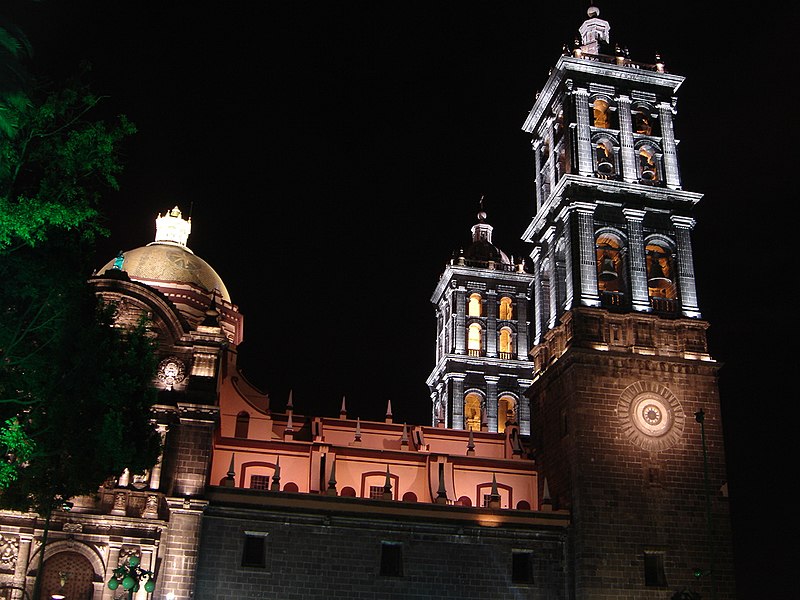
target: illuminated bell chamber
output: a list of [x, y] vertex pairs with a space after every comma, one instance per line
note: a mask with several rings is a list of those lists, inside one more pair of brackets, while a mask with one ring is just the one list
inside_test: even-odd
[[598, 161], [598, 165], [597, 169], [599, 173], [606, 175], [614, 173], [614, 167], [612, 161], [611, 163], [609, 159], [605, 158]]
[[672, 281], [664, 273], [660, 263], [658, 255], [653, 255], [650, 263], [650, 267], [648, 273], [648, 286], [652, 288], [666, 288], [672, 285]]

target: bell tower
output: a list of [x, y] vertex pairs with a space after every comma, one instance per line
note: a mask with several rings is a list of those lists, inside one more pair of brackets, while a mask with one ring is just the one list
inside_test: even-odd
[[606, 598], [611, 588], [621, 597], [664, 597], [664, 591], [702, 593], [703, 597], [734, 598], [734, 592], [724, 456], [717, 382], [718, 364], [710, 357], [696, 292], [691, 235], [695, 222], [691, 212], [703, 195], [682, 189], [674, 125], [677, 92], [685, 78], [668, 72], [658, 55], [652, 63], [633, 62], [624, 48], [611, 44], [610, 25], [592, 5], [573, 48], [562, 53], [522, 127], [532, 136], [536, 213], [522, 238], [533, 245], [532, 342], [533, 382], [529, 390], [532, 430], [542, 482], [547, 481], [554, 504], [572, 511], [570, 557], [574, 570], [571, 598]]
[[529, 405], [522, 393], [530, 383], [529, 329], [528, 308], [532, 275], [526, 271], [521, 257], [517, 263], [493, 243], [493, 227], [489, 223], [481, 202], [478, 221], [471, 229], [471, 242], [464, 248], [459, 249], [444, 270], [430, 301], [436, 306], [437, 327], [436, 348], [436, 364], [427, 381], [433, 403], [432, 421], [435, 426], [481, 431], [504, 432], [506, 423], [518, 423], [522, 434], [530, 433]]

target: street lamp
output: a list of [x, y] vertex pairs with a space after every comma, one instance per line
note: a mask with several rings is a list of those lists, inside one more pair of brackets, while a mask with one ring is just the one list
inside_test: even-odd
[[131, 555], [125, 563], [114, 569], [112, 578], [108, 581], [107, 585], [112, 591], [117, 589], [121, 585], [128, 593], [128, 599], [132, 600], [134, 592], [139, 591], [141, 582], [146, 579], [144, 586], [144, 590], [149, 593], [153, 592], [155, 588], [155, 581], [153, 572], [148, 570], [143, 569], [139, 566], [140, 562], [139, 556]]

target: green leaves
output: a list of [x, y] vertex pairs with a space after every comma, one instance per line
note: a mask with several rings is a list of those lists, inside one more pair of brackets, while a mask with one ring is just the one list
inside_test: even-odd
[[23, 429], [17, 418], [14, 417], [6, 420], [0, 428], [0, 489], [8, 487], [17, 477], [19, 469], [24, 467], [34, 450], [35, 444]]

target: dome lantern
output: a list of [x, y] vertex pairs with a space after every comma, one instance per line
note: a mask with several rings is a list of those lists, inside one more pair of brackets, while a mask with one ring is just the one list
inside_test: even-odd
[[156, 220], [156, 229], [155, 242], [160, 243], [164, 242], [171, 243], [175, 243], [185, 247], [187, 246], [188, 237], [191, 231], [191, 217], [187, 220], [182, 218], [182, 214], [177, 205], [172, 210], [168, 211], [163, 215], [159, 214]]

